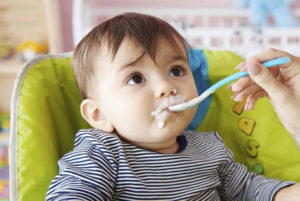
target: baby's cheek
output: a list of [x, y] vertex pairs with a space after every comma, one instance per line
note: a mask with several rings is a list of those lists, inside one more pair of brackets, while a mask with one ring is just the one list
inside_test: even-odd
[[189, 125], [190, 121], [192, 121], [193, 118], [196, 113], [197, 109], [197, 106], [194, 107], [188, 110], [186, 110], [187, 114], [186, 116], [188, 116], [186, 118], [188, 122]]
[[184, 84], [187, 84], [183, 87], [185, 88], [183, 94], [184, 92], [183, 96], [184, 95], [189, 99], [197, 97], [198, 95], [197, 89], [194, 81], [192, 80], [186, 80], [188, 81]]
[[125, 115], [123, 117], [124, 121], [129, 122], [127, 123], [133, 125], [140, 124], [147, 119], [151, 117], [151, 112], [148, 108], [146, 104], [144, 104], [134, 103], [131, 107], [129, 106], [125, 107], [123, 111], [123, 112]]
[[191, 87], [192, 91], [191, 89], [191, 93], [192, 97], [196, 97], [199, 96], [197, 89], [195, 84], [194, 83]]

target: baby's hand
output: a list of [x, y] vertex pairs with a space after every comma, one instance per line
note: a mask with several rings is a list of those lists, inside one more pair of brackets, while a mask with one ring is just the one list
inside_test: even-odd
[[[238, 67], [241, 71], [248, 71], [250, 76], [242, 78], [228, 87], [230, 89], [234, 92], [232, 98], [237, 101], [241, 101], [247, 97], [247, 101], [245, 106], [245, 110], [252, 110], [254, 107], [257, 100], [262, 97], [268, 97], [273, 105], [279, 117], [286, 128], [292, 135], [300, 136], [300, 62], [300, 58], [289, 54], [285, 52], [274, 49], [270, 49], [252, 57], [241, 63]], [[291, 57], [291, 62], [288, 64], [279, 65], [268, 69], [261, 65], [261, 63], [266, 61], [285, 56]]]

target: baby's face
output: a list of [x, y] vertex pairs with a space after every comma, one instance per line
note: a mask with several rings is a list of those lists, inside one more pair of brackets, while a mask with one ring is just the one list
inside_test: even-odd
[[176, 95], [184, 96], [188, 100], [197, 97], [197, 92], [192, 73], [189, 66], [183, 45], [182, 48], [182, 53], [178, 54], [166, 40], [159, 40], [156, 56], [156, 63], [149, 57], [139, 45], [125, 37], [114, 59], [115, 60], [111, 60], [112, 56], [110, 50], [103, 48], [100, 53], [100, 56], [96, 63], [99, 65], [98, 70], [95, 75], [97, 79], [94, 90], [94, 98], [99, 104], [100, 110], [108, 121], [110, 121], [119, 135], [124, 140], [141, 147], [153, 150], [158, 150], [168, 146], [175, 142], [177, 137], [191, 121], [197, 109], [195, 108], [181, 112], [167, 112], [165, 123], [163, 127], [159, 129], [158, 122], [160, 120], [150, 114], [160, 106], [166, 103], [175, 104], [174, 101], [165, 101], [167, 99]]

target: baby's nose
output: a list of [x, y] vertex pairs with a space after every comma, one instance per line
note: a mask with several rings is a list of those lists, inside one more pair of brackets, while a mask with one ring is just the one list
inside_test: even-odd
[[176, 95], [177, 91], [176, 90], [173, 86], [169, 85], [170, 86], [160, 87], [159, 91], [158, 89], [155, 95], [156, 98], [169, 97], [171, 95]]

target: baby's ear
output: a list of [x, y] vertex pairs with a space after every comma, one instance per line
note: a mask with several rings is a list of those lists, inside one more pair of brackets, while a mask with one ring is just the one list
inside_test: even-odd
[[113, 132], [114, 128], [110, 121], [107, 120], [105, 116], [100, 110], [99, 106], [98, 105], [94, 100], [90, 99], [86, 99], [81, 102], [80, 110], [81, 108], [81, 114], [86, 121], [92, 126], [95, 128], [100, 129], [106, 132]]

